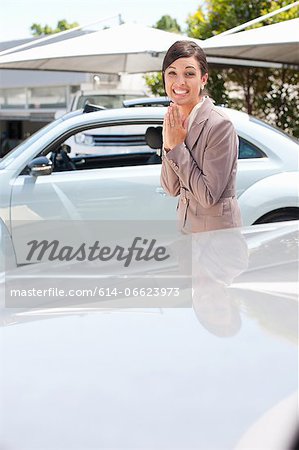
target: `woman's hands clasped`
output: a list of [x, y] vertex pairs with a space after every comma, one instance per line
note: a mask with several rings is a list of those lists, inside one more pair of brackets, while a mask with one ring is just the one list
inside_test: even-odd
[[187, 126], [178, 106], [172, 103], [168, 108], [168, 109], [165, 115], [163, 126], [163, 144], [165, 151], [169, 151], [177, 145], [183, 143], [186, 137], [187, 133]]

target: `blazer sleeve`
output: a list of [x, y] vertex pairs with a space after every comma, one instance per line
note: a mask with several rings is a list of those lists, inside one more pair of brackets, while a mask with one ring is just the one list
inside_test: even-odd
[[[201, 168], [196, 161], [196, 155], [199, 151], [200, 139], [197, 143], [191, 154], [185, 143], [179, 144], [167, 153], [165, 157], [170, 165], [169, 172], [171, 168], [180, 179], [184, 187], [189, 190], [194, 197], [202, 206], [207, 208], [212, 206], [218, 202], [227, 185], [232, 174], [232, 170], [236, 161], [238, 153], [238, 138], [234, 128], [230, 120], [222, 117], [220, 121], [211, 126], [207, 136], [206, 147], [200, 151], [204, 151], [203, 163]], [[174, 174], [171, 178], [174, 179]]]
[[172, 167], [168, 159], [167, 159], [165, 155], [162, 160], [162, 165], [160, 181], [161, 185], [166, 192], [171, 196], [175, 196], [179, 195], [180, 190], [180, 186], [179, 177]]

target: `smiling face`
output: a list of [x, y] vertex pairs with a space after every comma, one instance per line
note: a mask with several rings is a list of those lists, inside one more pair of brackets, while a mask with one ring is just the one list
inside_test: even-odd
[[207, 82], [208, 74], [202, 75], [198, 62], [194, 56], [190, 57], [183, 57], [176, 60], [166, 68], [164, 76], [166, 92], [169, 98], [177, 105], [192, 108], [200, 101], [200, 92]]

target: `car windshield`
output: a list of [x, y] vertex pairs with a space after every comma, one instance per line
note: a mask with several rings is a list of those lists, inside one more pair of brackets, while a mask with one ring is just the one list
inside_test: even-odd
[[11, 162], [15, 160], [20, 154], [26, 151], [26, 149], [39, 139], [42, 136], [46, 133], [53, 128], [57, 126], [58, 123], [62, 121], [62, 118], [58, 118], [60, 119], [55, 120], [39, 130], [16, 147], [14, 148], [0, 160], [0, 170], [3, 170], [9, 166]]
[[104, 107], [110, 109], [117, 108], [121, 108], [123, 105], [123, 101], [137, 98], [143, 96], [134, 95], [118, 94], [110, 95], [96, 94], [94, 95], [81, 95], [78, 100], [77, 108], [79, 109], [84, 108], [86, 103], [93, 104]]

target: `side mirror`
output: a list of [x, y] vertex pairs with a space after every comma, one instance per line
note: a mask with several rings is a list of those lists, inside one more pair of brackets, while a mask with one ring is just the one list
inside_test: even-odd
[[162, 132], [163, 130], [162, 126], [153, 127], [151, 126], [147, 128], [145, 135], [145, 140], [148, 146], [156, 150], [156, 160], [161, 163], [161, 159], [163, 142]]
[[47, 157], [43, 156], [39, 156], [41, 157], [34, 158], [28, 165], [29, 170], [30, 168], [30, 173], [32, 176], [49, 175], [52, 173], [53, 169], [52, 161], [50, 161]]
[[155, 127], [151, 126], [147, 128], [145, 135], [145, 140], [147, 144], [150, 148], [157, 149], [162, 149], [163, 143], [162, 132], [163, 128], [160, 126]]

